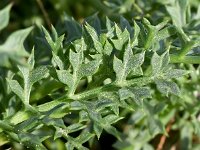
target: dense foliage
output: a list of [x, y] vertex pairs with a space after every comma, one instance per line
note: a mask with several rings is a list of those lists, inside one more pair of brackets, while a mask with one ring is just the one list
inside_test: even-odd
[[[2, 37], [0, 43], [0, 149], [10, 148], [15, 149], [64, 149], [71, 150], [76, 149], [80, 150], [91, 149], [116, 149], [123, 150], [180, 149], [200, 149], [200, 118], [199, 114], [200, 100], [200, 69], [199, 65], [200, 61], [200, 2], [196, 0], [171, 0], [167, 1], [155, 0], [146, 1], [134, 0], [109, 0], [105, 1], [93, 0], [88, 0], [85, 13], [81, 13], [82, 9], [86, 2], [81, 0], [76, 2], [59, 0], [55, 1], [44, 2], [37, 0], [40, 8], [44, 14], [44, 20], [41, 15], [31, 16], [31, 20], [26, 20], [26, 14], [19, 21], [16, 28], [32, 24], [34, 17], [36, 25], [13, 31], [13, 26], [9, 26], [9, 20], [12, 7], [16, 9], [15, 5], [30, 7], [20, 3], [9, 4], [0, 10], [0, 33]], [[49, 16], [53, 10], [61, 17], [50, 20]], [[44, 9], [45, 4], [50, 5], [53, 9]], [[63, 10], [77, 19], [63, 14]], [[38, 11], [37, 5], [33, 5], [33, 9]], [[55, 27], [49, 23], [56, 23]], [[90, 17], [84, 16], [93, 13]], [[2, 0], [3, 5], [7, 3]]]

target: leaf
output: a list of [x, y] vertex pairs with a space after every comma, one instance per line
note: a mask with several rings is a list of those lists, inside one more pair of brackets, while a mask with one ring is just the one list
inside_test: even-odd
[[6, 27], [8, 25], [9, 21], [10, 14], [10, 10], [12, 6], [12, 4], [10, 4], [1, 10], [0, 11], [0, 31]]
[[186, 70], [176, 69], [171, 69], [166, 72], [163, 73], [165, 74], [163, 74], [166, 79], [174, 78], [178, 78], [183, 76], [187, 74], [188, 72]]
[[165, 130], [164, 126], [160, 121], [153, 118], [149, 116], [148, 121], [148, 123], [149, 131], [152, 137], [154, 137], [156, 134], [161, 133], [165, 133]]
[[99, 38], [94, 28], [92, 27], [87, 23], [86, 22], [86, 27], [85, 25], [86, 30], [91, 38], [92, 42], [93, 40], [93, 45], [96, 50], [100, 53], [101, 53], [103, 49], [102, 45], [99, 41]]
[[45, 37], [53, 52], [57, 55], [57, 54], [59, 50], [62, 46], [62, 43], [64, 39], [65, 34], [64, 36], [64, 34], [59, 37], [58, 36], [58, 35], [54, 27], [52, 26], [53, 35], [53, 39], [47, 30], [42, 26], [42, 29], [45, 35]]
[[72, 40], [77, 39], [81, 37], [82, 33], [81, 31], [82, 31], [80, 24], [74, 20], [75, 19], [65, 14], [64, 15], [64, 25], [65, 29], [67, 32], [67, 41], [74, 41]]
[[27, 52], [25, 50], [23, 45], [24, 41], [30, 32], [32, 31], [33, 27], [30, 27], [28, 28], [16, 31], [11, 34], [3, 45], [0, 45], [0, 51], [2, 52], [11, 53], [15, 53], [19, 55], [23, 55], [26, 56], [27, 54]]
[[162, 68], [162, 60], [160, 56], [155, 52], [152, 57], [151, 62], [152, 70], [152, 74], [155, 75], [159, 74], [159, 73]]
[[83, 61], [83, 52], [81, 51], [76, 53], [71, 50], [70, 51], [69, 56], [69, 60], [73, 68], [73, 72], [77, 72], [79, 68]]
[[118, 58], [114, 57], [113, 66], [113, 68], [116, 74], [116, 79], [118, 83], [119, 81], [119, 83], [125, 80], [126, 80], [127, 75], [133, 70], [137, 68], [142, 65], [142, 64], [144, 60], [144, 54], [143, 52], [138, 54], [133, 55], [132, 48], [131, 50], [130, 42], [127, 46], [127, 48], [125, 50], [123, 58], [123, 64]]
[[107, 124], [108, 125], [104, 125], [104, 129], [110, 134], [114, 136], [120, 141], [123, 140], [121, 138], [121, 134], [120, 133], [116, 128], [112, 126]]
[[38, 124], [40, 124], [38, 120], [39, 120], [39, 117], [37, 116], [36, 116], [29, 118], [29, 119], [24, 121], [20, 123], [15, 126], [15, 130], [18, 132], [22, 132], [27, 131], [36, 127], [40, 125]]
[[118, 91], [120, 99], [121, 100], [125, 100], [129, 98], [134, 98], [134, 94], [128, 89], [126, 88], [122, 88]]
[[42, 79], [46, 77], [48, 72], [48, 70], [46, 66], [40, 66], [38, 67], [32, 71], [30, 73], [30, 78], [29, 76], [30, 80], [30, 84], [32, 85]]
[[125, 29], [122, 33], [122, 31], [116, 23], [115, 25], [115, 30], [117, 37], [117, 39], [111, 39], [112, 42], [115, 48], [120, 51], [122, 50], [125, 43], [129, 40], [130, 36], [130, 35], [127, 29]]
[[75, 140], [77, 143], [82, 144], [86, 142], [94, 136], [94, 134], [92, 134], [89, 132], [82, 132]]
[[112, 114], [110, 114], [108, 115], [103, 118], [103, 122], [106, 122], [110, 124], [113, 124], [124, 118], [125, 117], [119, 117], [119, 116]]
[[23, 89], [18, 82], [19, 81], [7, 79], [7, 81], [12, 91], [23, 101], [25, 100], [24, 93]]
[[38, 136], [30, 133], [19, 133], [19, 135], [18, 135], [20, 139], [21, 142], [27, 146], [34, 149], [46, 150], [46, 149], [42, 144]]
[[9, 59], [11, 59], [13, 61], [17, 61], [15, 62], [19, 63], [21, 62], [20, 58], [27, 56], [28, 56], [28, 54], [25, 49], [23, 44], [26, 38], [33, 28], [34, 27], [30, 27], [22, 30], [19, 30], [14, 32], [9, 36], [4, 44], [0, 45], [0, 66], [4, 66], [8, 67], [10, 64]]
[[[186, 0], [176, 0], [175, 2], [170, 5], [165, 5], [167, 10], [171, 17], [174, 25], [178, 27], [183, 27], [186, 23], [186, 12], [188, 5], [188, 1]], [[177, 15], [174, 15], [175, 14]]]
[[67, 85], [69, 86], [67, 87], [71, 87], [74, 83], [73, 82], [73, 78], [72, 74], [68, 73], [70, 72], [66, 70], [56, 70], [59, 81]]
[[106, 35], [108, 38], [112, 38], [114, 35], [114, 26], [113, 28], [114, 24], [107, 16], [106, 18], [106, 27], [107, 31]]
[[93, 129], [98, 139], [99, 139], [103, 131], [103, 127], [101, 127], [98, 123], [94, 122]]
[[67, 127], [67, 129], [66, 129], [68, 133], [72, 133], [83, 129], [87, 127], [88, 126], [80, 123], [75, 123]]
[[92, 76], [98, 69], [100, 62], [97, 60], [93, 60], [95, 61], [90, 61], [90, 62], [86, 64], [82, 64], [79, 71], [78, 72], [78, 76], [81, 78], [87, 76]]
[[120, 16], [120, 25], [124, 31], [126, 28], [127, 30], [130, 34], [130, 38], [133, 38], [133, 29], [129, 23], [128, 20], [127, 20], [122, 16]]
[[179, 96], [177, 95], [180, 95], [180, 91], [176, 83], [170, 81], [162, 80], [156, 80], [157, 89], [162, 93], [168, 96], [168, 92], [169, 93]]
[[58, 57], [60, 56], [57, 56], [52, 50], [52, 55], [53, 55], [52, 59], [52, 63], [56, 69], [56, 66], [58, 66], [60, 70], [63, 70], [64, 68], [64, 62]]
[[122, 88], [118, 91], [120, 99], [121, 100], [125, 100], [129, 98], [131, 98], [140, 106], [142, 105], [141, 101], [146, 98], [151, 98], [151, 96], [149, 88], [143, 87], [137, 87], [133, 88], [132, 87], [128, 88]]
[[34, 52], [34, 48], [33, 48], [30, 56], [29, 57], [27, 62], [30, 66], [30, 70], [33, 70], [35, 63]]

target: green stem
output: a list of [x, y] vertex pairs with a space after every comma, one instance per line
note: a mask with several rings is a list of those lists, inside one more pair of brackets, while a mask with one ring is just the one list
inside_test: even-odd
[[12, 126], [7, 123], [5, 123], [5, 122], [0, 120], [0, 128], [4, 130], [2, 131], [11, 131], [11, 133], [14, 129]]
[[189, 41], [191, 42], [186, 42], [188, 43], [184, 44], [184, 47], [179, 54], [179, 57], [184, 57], [193, 47], [195, 43], [194, 41]]
[[193, 64], [200, 64], [200, 56], [187, 56], [181, 57], [178, 55], [170, 54], [170, 62], [173, 63], [178, 63]]
[[121, 88], [123, 87], [130, 86], [142, 86], [147, 84], [151, 82], [152, 82], [153, 78], [151, 77], [140, 77], [130, 80], [127, 81], [122, 84], [119, 85], [114, 82], [111, 83], [103, 86], [92, 89], [79, 94], [76, 94], [70, 97], [70, 99], [77, 100], [89, 99], [97, 97], [99, 93], [101, 93], [105, 91], [116, 91]]

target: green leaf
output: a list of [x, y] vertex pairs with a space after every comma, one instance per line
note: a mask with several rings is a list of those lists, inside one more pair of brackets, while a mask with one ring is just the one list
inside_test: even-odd
[[64, 66], [64, 62], [58, 57], [60, 56], [57, 56], [52, 50], [52, 56], [53, 54], [52, 61], [52, 62], [55, 68], [56, 68], [56, 64], [58, 66], [60, 70], [63, 70], [65, 65]]
[[123, 140], [121, 138], [121, 134], [116, 128], [112, 126], [107, 124], [108, 125], [104, 125], [104, 129], [110, 134], [114, 136], [120, 141]]
[[80, 24], [74, 20], [75, 19], [65, 14], [64, 15], [64, 26], [67, 32], [67, 41], [74, 41], [72, 40], [80, 38], [82, 34], [82, 30]]
[[133, 36], [133, 29], [128, 21], [129, 20], [127, 20], [122, 16], [120, 16], [120, 25], [124, 31], [126, 28], [127, 30], [130, 34], [130, 38], [134, 37]]
[[69, 86], [67, 87], [71, 87], [74, 83], [73, 82], [73, 78], [72, 74], [68, 73], [70, 72], [66, 70], [56, 70], [59, 81], [67, 85]]
[[94, 136], [94, 134], [92, 134], [89, 132], [82, 132], [75, 140], [77, 143], [82, 144], [86, 142]]
[[[172, 3], [170, 4], [172, 5], [165, 5], [167, 10], [171, 17], [174, 25], [179, 27], [183, 27], [186, 23], [186, 13], [189, 1], [188, 3], [188, 0], [177, 0]], [[174, 15], [175, 14], [177, 15]]]
[[30, 66], [30, 70], [33, 70], [35, 63], [34, 52], [34, 48], [33, 48], [30, 56], [29, 57], [27, 62]]
[[21, 133], [17, 136], [19, 136], [21, 142], [27, 146], [34, 149], [45, 150], [47, 149], [42, 145], [42, 141], [40, 141], [39, 137], [36, 135], [29, 133]]
[[79, 68], [83, 61], [83, 52], [81, 51], [76, 53], [71, 50], [70, 51], [69, 56], [69, 60], [73, 68], [73, 72], [77, 72]]
[[127, 48], [125, 50], [123, 58], [123, 64], [118, 58], [114, 57], [113, 66], [113, 68], [116, 74], [116, 78], [117, 82], [121, 83], [122, 81], [126, 80], [127, 75], [133, 70], [137, 68], [142, 65], [142, 64], [144, 60], [144, 54], [143, 52], [138, 54], [133, 55], [132, 49], [130, 45], [130, 42], [127, 46]]
[[110, 114], [106, 116], [103, 118], [103, 121], [109, 123], [109, 124], [113, 124], [124, 118], [125, 117], [120, 117], [116, 115], [112, 114]]
[[8, 25], [9, 21], [10, 14], [10, 10], [12, 6], [12, 4], [10, 4], [1, 10], [0, 11], [0, 31], [6, 27]]
[[174, 94], [175, 95], [179, 95], [180, 93], [180, 91], [176, 83], [170, 81], [162, 80], [156, 80], [157, 89], [162, 93], [168, 96], [168, 93]]
[[4, 44], [0, 45], [0, 66], [4, 66], [8, 67], [10, 64], [9, 59], [13, 60], [11, 61], [16, 61], [17, 63], [21, 63], [20, 57], [21, 58], [27, 56], [28, 56], [28, 54], [25, 49], [23, 43], [24, 45], [24, 42], [29, 33], [32, 31], [33, 27], [30, 27], [25, 29], [16, 31], [11, 34], [8, 38]]
[[117, 39], [111, 39], [112, 42], [115, 48], [120, 51], [122, 50], [125, 43], [129, 40], [130, 36], [129, 32], [128, 32], [126, 28], [122, 33], [122, 31], [116, 23], [115, 25], [115, 30], [117, 37]]
[[24, 90], [23, 89], [18, 82], [19, 81], [7, 79], [7, 81], [12, 91], [23, 101], [25, 100], [24, 94]]
[[29, 75], [30, 80], [30, 84], [32, 85], [42, 79], [46, 77], [48, 73], [48, 70], [46, 66], [41, 66], [37, 67], [37, 68], [30, 72], [30, 77]]
[[67, 127], [67, 131], [68, 133], [72, 133], [83, 129], [87, 127], [88, 126], [80, 123], [75, 123]]
[[162, 68], [162, 60], [160, 56], [155, 52], [152, 57], [151, 62], [152, 70], [152, 74], [155, 75], [159, 74], [159, 73]]
[[65, 34], [64, 36], [64, 34], [59, 37], [58, 36], [57, 32], [56, 32], [54, 27], [52, 25], [52, 28], [54, 39], [53, 39], [47, 30], [42, 26], [42, 29], [45, 35], [45, 37], [52, 50], [56, 55], [61, 47], [62, 49], [62, 43], [64, 39]]
[[163, 74], [166, 79], [174, 78], [178, 78], [183, 76], [187, 74], [188, 72], [186, 70], [176, 69], [171, 69], [166, 72], [163, 73], [165, 74]]
[[165, 129], [164, 126], [160, 121], [149, 116], [148, 121], [148, 123], [149, 131], [152, 137], [154, 137], [156, 134], [161, 133], [165, 133]]
[[78, 72], [78, 76], [81, 78], [87, 76], [92, 76], [98, 69], [100, 62], [101, 61], [95, 60], [94, 61], [90, 61], [90, 62], [86, 64], [82, 64], [79, 71]]
[[98, 139], [99, 139], [103, 131], [103, 127], [100, 126], [98, 122], [97, 124], [96, 121], [93, 126], [93, 129]]

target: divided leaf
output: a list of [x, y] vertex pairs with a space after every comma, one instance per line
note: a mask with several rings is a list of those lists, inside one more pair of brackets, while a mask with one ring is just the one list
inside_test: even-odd
[[125, 50], [123, 58], [123, 62], [116, 57], [114, 57], [113, 66], [113, 68], [116, 74], [116, 81], [120, 83], [126, 80], [127, 75], [133, 70], [137, 69], [139, 67], [143, 64], [144, 58], [144, 52], [133, 55], [132, 49], [130, 45], [130, 42], [129, 42]]

